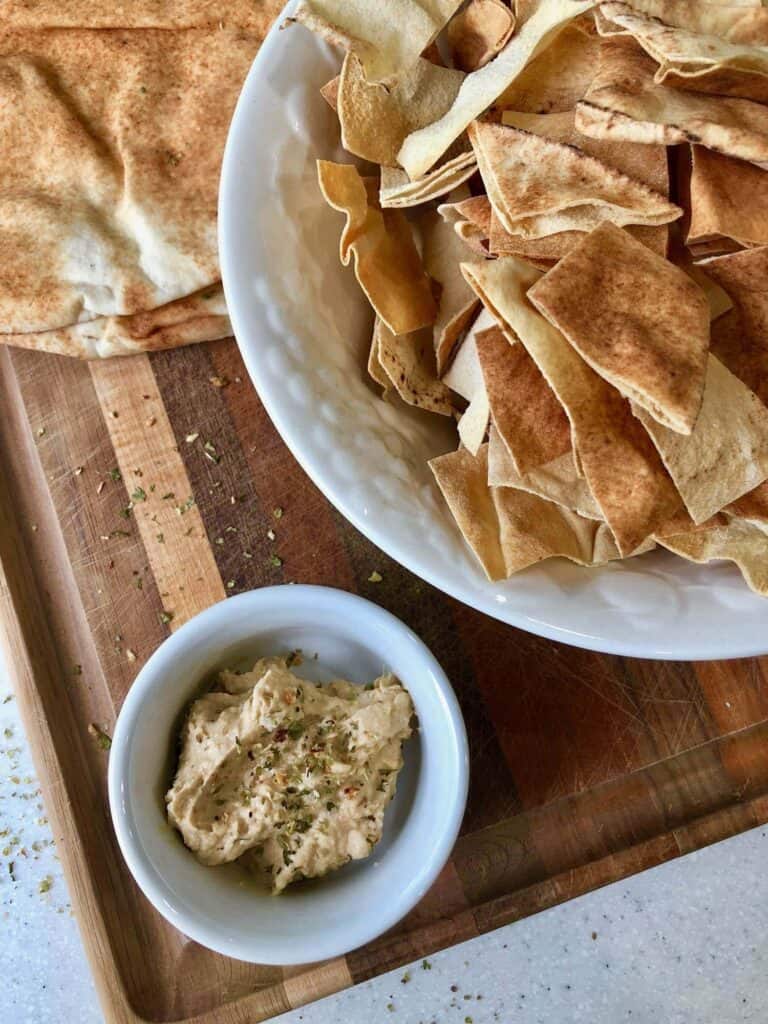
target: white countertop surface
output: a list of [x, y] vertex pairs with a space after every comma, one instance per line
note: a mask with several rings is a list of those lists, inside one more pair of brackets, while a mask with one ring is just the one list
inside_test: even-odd
[[[765, 1024], [768, 1010], [768, 827], [754, 830], [471, 941], [275, 1020], [283, 1024], [393, 1024], [517, 1024], [619, 1024], [732, 1024], [749, 1021]], [[94, 1024], [102, 1019], [55, 852], [9, 681], [0, 663], [0, 945], [3, 976], [0, 986], [1, 1024]]]

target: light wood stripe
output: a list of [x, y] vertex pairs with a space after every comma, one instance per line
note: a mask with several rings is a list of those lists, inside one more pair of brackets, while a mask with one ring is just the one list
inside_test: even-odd
[[285, 978], [283, 985], [290, 1006], [294, 1009], [349, 987], [354, 983], [345, 958], [337, 958], [320, 965], [314, 965], [310, 967], [285, 968]]
[[188, 502], [192, 495], [191, 486], [175, 440], [174, 433], [163, 405], [148, 357], [135, 356], [129, 358], [90, 363], [91, 374], [114, 449], [117, 461], [130, 496], [139, 486], [146, 494], [146, 500], [134, 502], [133, 514], [165, 609], [172, 614], [168, 629], [175, 630], [192, 616], [227, 596], [198, 509]]

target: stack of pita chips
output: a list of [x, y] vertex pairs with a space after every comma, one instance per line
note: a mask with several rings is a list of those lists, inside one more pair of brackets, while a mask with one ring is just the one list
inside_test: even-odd
[[432, 472], [461, 531], [490, 579], [500, 579], [554, 555], [588, 567], [635, 556], [659, 546], [695, 562], [732, 560], [755, 591], [768, 596], [768, 11], [756, 0], [630, 0], [597, 4], [588, 0], [489, 0], [376, 3], [372, 0], [305, 0], [296, 18], [345, 50], [340, 76], [323, 91], [339, 112], [341, 140], [352, 155], [380, 164], [378, 175], [362, 175], [354, 164], [319, 164], [320, 185], [328, 201], [347, 216], [340, 243], [377, 315], [368, 368], [384, 397], [457, 418], [459, 448], [431, 461]]
[[3, 114], [0, 136], [0, 340], [10, 344], [88, 358], [164, 348], [226, 336], [230, 332], [217, 261], [216, 211], [219, 170], [227, 128], [239, 90], [264, 34], [281, 6], [276, 0], [253, 3], [236, 0], [223, 9], [209, 0], [135, 0], [130, 4], [87, 4], [80, 0], [7, 0], [0, 15], [0, 98]]

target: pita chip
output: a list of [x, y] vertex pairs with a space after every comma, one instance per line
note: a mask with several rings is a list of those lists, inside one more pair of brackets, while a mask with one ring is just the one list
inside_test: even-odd
[[610, 532], [604, 523], [584, 518], [571, 511], [523, 490], [489, 487], [487, 482], [488, 466], [487, 445], [480, 448], [476, 457], [464, 449], [431, 459], [430, 467], [461, 532], [491, 580], [504, 579], [525, 568], [552, 557], [564, 557], [581, 565], [597, 565], [620, 557]]
[[402, 208], [418, 205], [447, 194], [468, 180], [477, 170], [476, 160], [472, 149], [457, 147], [459, 151], [422, 178], [412, 181], [404, 171], [395, 167], [382, 166], [381, 171], [380, 204], [383, 208]]
[[353, 256], [356, 276], [376, 312], [394, 334], [406, 334], [433, 324], [437, 313], [429, 279], [423, 269], [409, 223], [400, 211], [382, 211], [372, 204], [366, 184], [354, 166], [318, 160], [317, 164], [320, 188], [328, 204], [346, 215], [346, 223], [341, 235], [340, 254], [342, 264], [347, 266]]
[[655, 21], [669, 27], [684, 29], [703, 36], [712, 36], [734, 43], [757, 45], [768, 45], [768, 12], [762, 9], [761, 0], [680, 0], [626, 0], [622, 3], [602, 3], [595, 13], [598, 31], [603, 35], [630, 34], [627, 27], [614, 21], [611, 15], [615, 8], [628, 9], [636, 15]]
[[499, 0], [472, 0], [457, 13], [449, 23], [446, 32], [448, 45], [454, 66], [465, 72], [474, 71], [488, 63], [507, 43], [515, 28], [515, 17], [511, 9]]
[[523, 345], [518, 341], [510, 342], [498, 325], [476, 335], [476, 346], [494, 425], [499, 436], [506, 447], [518, 473], [523, 475], [570, 452], [572, 448], [570, 424], [557, 398]]
[[460, 344], [452, 363], [443, 377], [443, 382], [454, 391], [465, 399], [469, 404], [458, 425], [459, 438], [474, 455], [485, 439], [488, 430], [490, 418], [490, 406], [477, 350], [477, 338], [486, 330], [494, 325], [494, 320], [486, 310], [481, 309], [466, 336]]
[[491, 106], [520, 73], [539, 50], [544, 48], [561, 27], [594, 6], [593, 0], [540, 0], [528, 17], [497, 56], [482, 68], [469, 74], [464, 81], [450, 110], [441, 119], [407, 137], [398, 155], [399, 163], [404, 167], [411, 179], [419, 178], [429, 171], [453, 142], [463, 133], [471, 122]]
[[461, 71], [439, 66], [420, 57], [387, 87], [367, 82], [362, 62], [352, 51], [345, 57], [339, 81], [337, 108], [341, 129], [342, 144], [348, 152], [375, 163], [395, 167], [400, 146], [409, 133], [434, 121], [450, 107], [465, 76]]
[[661, 545], [679, 556], [696, 563], [703, 564], [718, 560], [732, 561], [737, 565], [745, 581], [754, 592], [763, 596], [768, 596], [768, 534], [758, 526], [745, 520], [733, 518], [727, 524], [713, 529], [674, 536], [659, 537]]
[[491, 486], [512, 487], [530, 492], [571, 510], [586, 518], [600, 520], [602, 516], [585, 479], [577, 473], [572, 453], [569, 452], [522, 475], [517, 470], [506, 445], [493, 425], [490, 430], [488, 453], [488, 481]]
[[374, 328], [373, 348], [375, 345], [377, 364], [374, 360], [374, 369], [383, 368], [393, 388], [404, 402], [413, 406], [446, 416], [452, 416], [454, 411], [449, 390], [437, 377], [435, 365], [431, 329], [423, 330], [395, 336], [383, 321], [377, 317]]
[[746, 520], [759, 525], [764, 531], [768, 526], [768, 480], [760, 484], [754, 489], [728, 505], [724, 507], [724, 512], [737, 518]]
[[630, 554], [679, 509], [681, 500], [648, 435], [632, 414], [628, 402], [609, 384], [592, 370], [558, 330], [538, 312], [527, 297], [527, 292], [542, 276], [536, 269], [514, 257], [463, 267], [465, 275], [503, 330], [512, 330], [526, 348], [560, 401], [570, 421], [574, 448], [591, 491], [623, 554]]
[[585, 94], [594, 76], [599, 56], [600, 40], [574, 23], [568, 25], [551, 40], [533, 59], [498, 98], [494, 104], [499, 108], [522, 112], [545, 113], [573, 110], [576, 104]]
[[320, 88], [320, 94], [333, 111], [338, 112], [338, 94], [341, 76], [337, 75]]
[[768, 172], [752, 164], [717, 153], [700, 146], [692, 146], [693, 163], [690, 188], [691, 196], [691, 221], [687, 237], [689, 247], [713, 239], [730, 239], [745, 247], [768, 245]]
[[634, 407], [635, 414], [645, 426], [695, 523], [703, 522], [768, 478], [768, 408], [714, 356], [710, 354], [702, 408], [694, 428], [690, 436], [684, 436], [661, 425], [644, 410]]
[[531, 288], [528, 299], [564, 335], [593, 370], [664, 425], [683, 434], [690, 434], [701, 408], [709, 344], [710, 308], [703, 290], [679, 268], [654, 253], [613, 224], [604, 223], [587, 237]]
[[258, 31], [264, 36], [283, 5], [277, 0], [266, 0], [256, 5], [250, 0], [233, 0], [224, 7], [210, 0], [133, 0], [129, 3], [115, 3], [95, 4], [82, 0], [35, 0], [34, 4], [26, 0], [5, 0], [3, 7], [3, 24], [17, 28], [52, 29], [154, 29], [167, 30], [240, 28]]
[[372, 83], [387, 83], [414, 65], [424, 50], [428, 48], [460, 5], [461, 0], [387, 0], [386, 4], [378, 0], [301, 0], [290, 21], [298, 22], [335, 45], [354, 53], [362, 62], [367, 80]]
[[443, 219], [452, 226], [454, 231], [475, 254], [484, 258], [488, 257], [488, 243], [491, 220], [491, 205], [486, 195], [472, 197], [455, 203], [446, 203], [438, 206], [438, 212]]
[[760, 165], [768, 164], [768, 107], [748, 100], [698, 94], [658, 85], [654, 80], [656, 65], [633, 40], [620, 37], [602, 40], [600, 65], [596, 76], [586, 95], [576, 106], [576, 128], [591, 137], [670, 145], [691, 142]]

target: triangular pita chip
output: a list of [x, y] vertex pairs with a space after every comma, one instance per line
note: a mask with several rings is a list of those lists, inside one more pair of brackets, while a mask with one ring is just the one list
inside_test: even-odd
[[300, 23], [334, 44], [355, 53], [362, 61], [368, 81], [373, 83], [388, 82], [412, 66], [436, 37], [460, 5], [461, 0], [386, 0], [386, 4], [378, 0], [301, 0], [290, 20]]
[[463, 183], [475, 173], [477, 168], [474, 152], [467, 146], [466, 150], [459, 148], [459, 152], [420, 179], [412, 181], [404, 171], [394, 167], [382, 166], [381, 173], [380, 204], [384, 208], [400, 208], [418, 205], [447, 194]]
[[515, 79], [526, 65], [547, 43], [565, 23], [594, 6], [593, 0], [541, 0], [503, 49], [489, 64], [467, 76], [451, 109], [440, 119], [431, 125], [412, 134], [406, 139], [399, 153], [399, 161], [412, 179], [420, 177], [429, 171], [453, 142], [464, 132], [470, 123], [487, 109]]
[[768, 107], [743, 99], [696, 94], [659, 85], [654, 82], [656, 63], [641, 50], [633, 40], [619, 37], [604, 40], [601, 49], [601, 61], [597, 74], [584, 99], [577, 105], [576, 126], [583, 133], [598, 138], [611, 138], [629, 141], [670, 145], [688, 142], [700, 143], [712, 149], [761, 165], [768, 164]]
[[768, 244], [768, 172], [752, 164], [719, 154], [700, 146], [694, 146], [690, 189], [691, 197], [691, 221], [686, 242], [689, 246], [718, 237], [731, 239], [746, 247]]
[[659, 543], [681, 557], [696, 563], [703, 564], [718, 560], [732, 561], [737, 565], [749, 587], [758, 594], [768, 597], [768, 534], [761, 528], [747, 521], [733, 518], [725, 525], [709, 530], [659, 538]]
[[446, 35], [454, 67], [470, 73], [486, 64], [500, 51], [510, 38], [515, 27], [515, 16], [508, 6], [499, 0], [469, 0], [468, 4], [455, 15], [448, 25]]
[[341, 127], [342, 144], [347, 151], [372, 162], [393, 167], [397, 165], [397, 154], [404, 139], [411, 132], [430, 123], [442, 115], [451, 105], [465, 76], [461, 71], [442, 67], [420, 58], [393, 81], [389, 87], [367, 82], [362, 62], [351, 52], [346, 55], [342, 68], [337, 99], [337, 110]]
[[507, 447], [495, 427], [491, 426], [488, 451], [488, 481], [491, 486], [512, 487], [528, 491], [580, 514], [586, 518], [602, 520], [602, 516], [585, 479], [577, 474], [572, 452], [567, 453], [523, 475], [518, 472]]
[[577, 102], [583, 97], [594, 75], [599, 53], [599, 41], [593, 34], [583, 31], [576, 22], [568, 25], [543, 48], [497, 99], [495, 105], [500, 108], [537, 113], [545, 113], [572, 110]]
[[452, 416], [454, 411], [449, 390], [437, 377], [433, 351], [431, 330], [423, 330], [395, 336], [382, 320], [377, 318], [374, 328], [374, 342], [379, 363], [391, 382], [393, 388], [407, 404], [447, 416]]
[[655, 254], [612, 223], [604, 223], [587, 237], [531, 288], [528, 298], [564, 335], [595, 371], [663, 424], [682, 433], [690, 435], [701, 407], [709, 344], [710, 307], [701, 288], [679, 268]]
[[617, 391], [590, 368], [562, 335], [531, 304], [526, 294], [541, 276], [534, 268], [513, 257], [462, 268], [468, 279], [503, 328], [510, 328], [526, 347], [562, 404], [570, 420], [574, 447], [591, 490], [623, 553], [630, 554], [680, 507], [681, 501], [648, 435], [632, 414], [628, 403]]
[[337, 75], [320, 88], [320, 92], [323, 98], [330, 107], [336, 112], [338, 108], [338, 94], [340, 82], [340, 75]]
[[557, 398], [523, 345], [518, 341], [510, 342], [497, 325], [476, 335], [476, 345], [494, 425], [509, 453], [518, 472], [522, 475], [572, 451], [570, 424]]
[[462, 533], [491, 580], [504, 579], [527, 567], [552, 557], [563, 557], [582, 565], [598, 565], [620, 557], [610, 532], [604, 523], [586, 519], [554, 503], [522, 490], [489, 487], [487, 483], [488, 461], [487, 446], [481, 446], [476, 457], [464, 449], [431, 459], [430, 468]]
[[372, 204], [369, 189], [354, 165], [318, 161], [318, 179], [323, 196], [330, 205], [346, 215], [346, 223], [341, 235], [340, 256], [343, 264], [347, 266], [353, 255], [356, 276], [376, 312], [394, 334], [405, 334], [433, 324], [437, 312], [428, 276], [424, 273], [409, 223], [400, 211], [392, 210], [382, 211]]
[[768, 408], [714, 356], [710, 354], [702, 408], [691, 436], [684, 436], [663, 426], [641, 409], [633, 406], [635, 414], [645, 426], [695, 523], [703, 522], [768, 478]]
[[469, 403], [458, 424], [459, 437], [464, 445], [474, 454], [485, 439], [490, 421], [490, 406], [477, 350], [477, 337], [485, 330], [494, 325], [494, 320], [485, 309], [481, 309], [459, 347], [452, 362], [443, 378], [444, 383]]
[[502, 225], [508, 232], [528, 238], [537, 238], [572, 229], [587, 231], [606, 220], [622, 225], [631, 223], [653, 225], [669, 223], [679, 217], [682, 211], [660, 194], [581, 150], [520, 129], [488, 123], [474, 122], [469, 132], [490, 201]]

